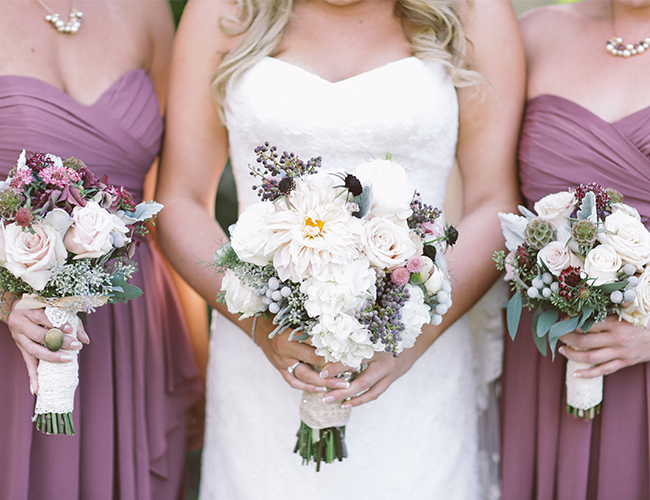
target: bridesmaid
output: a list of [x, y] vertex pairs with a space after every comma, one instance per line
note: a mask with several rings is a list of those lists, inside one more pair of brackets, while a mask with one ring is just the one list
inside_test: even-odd
[[[74, 418], [76, 436], [49, 436], [36, 431], [32, 419], [37, 381], [33, 375], [39, 358], [65, 363], [62, 353], [51, 353], [40, 345], [49, 324], [42, 311], [12, 311], [0, 326], [0, 451], [0, 500], [78, 499], [109, 500], [169, 500], [181, 497], [186, 408], [198, 398], [201, 390], [182, 315], [168, 272], [152, 241], [148, 240], [138, 248], [135, 258], [139, 269], [131, 282], [144, 290], [144, 295], [125, 304], [103, 306], [89, 316], [86, 330], [92, 341], [79, 356], [80, 382], [76, 395]], [[107, 174], [110, 182], [127, 187], [138, 203], [143, 197], [144, 178], [159, 152], [162, 126], [160, 99], [164, 94], [174, 26], [165, 0], [130, 2], [103, 0], [54, 0], [14, 1], [0, 0], [3, 26], [0, 37], [0, 175], [4, 178], [24, 147], [29, 153], [40, 151], [83, 159], [97, 176]], [[71, 33], [60, 32], [44, 20], [46, 13], [61, 12], [64, 22], [75, 9], [84, 13], [80, 24], [71, 16]]]
[[[503, 386], [503, 499], [512, 500], [650, 499], [650, 434], [649, 430], [650, 332], [611, 317], [591, 329], [589, 334], [572, 333], [565, 336], [555, 361], [537, 354], [529, 324], [521, 328], [514, 343], [507, 342]], [[542, 8], [527, 13], [521, 20], [528, 62], [528, 104], [519, 151], [521, 188], [530, 206], [545, 195], [584, 183], [595, 182], [621, 191], [627, 203], [637, 208], [646, 227], [650, 227], [650, 97], [642, 85], [650, 71], [650, 43], [650, 0], [584, 0], [578, 3]], [[567, 415], [564, 388], [564, 357], [596, 366], [578, 373], [583, 377], [604, 376], [604, 399], [601, 414], [587, 422]], [[606, 50], [606, 42], [614, 36], [623, 39], [626, 45], [645, 40], [643, 48], [629, 55], [614, 55]], [[567, 345], [589, 350], [580, 353]]]

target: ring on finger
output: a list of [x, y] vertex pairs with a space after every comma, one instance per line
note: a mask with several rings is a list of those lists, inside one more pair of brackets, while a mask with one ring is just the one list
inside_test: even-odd
[[287, 368], [287, 370], [289, 373], [289, 374], [293, 376], [295, 368], [302, 362], [300, 361], [298, 361], [292, 365], [291, 366]]

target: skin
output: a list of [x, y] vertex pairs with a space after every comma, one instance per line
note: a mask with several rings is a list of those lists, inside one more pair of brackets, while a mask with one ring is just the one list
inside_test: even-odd
[[[604, 49], [605, 42], [613, 36], [612, 13], [613, 8], [617, 36], [622, 37], [626, 43], [640, 40], [650, 35], [650, 0], [616, 0], [612, 3], [604, 0], [584, 0], [575, 4], [547, 7], [532, 11], [521, 18], [520, 24], [526, 50], [528, 79], [527, 92], [529, 99], [542, 94], [553, 94], [572, 100], [606, 121], [614, 122], [650, 106], [650, 95], [639, 91], [638, 84], [650, 71], [650, 58], [645, 53], [630, 58], [614, 57]], [[589, 378], [613, 373], [628, 366], [650, 361], [650, 333], [645, 329], [620, 320], [613, 316], [591, 327], [587, 336], [581, 332], [573, 332], [560, 338], [566, 345], [559, 348], [559, 352], [571, 360], [596, 365], [592, 368], [577, 371], [575, 376]], [[555, 26], [552, 31], [547, 26]]]
[[[91, 105], [122, 75], [134, 69], [143, 68], [149, 73], [161, 103], [167, 87], [167, 76], [173, 33], [173, 24], [167, 5], [163, 0], [141, 1], [47, 0], [47, 5], [66, 19], [72, 5], [84, 13], [84, 21], [79, 32], [73, 35], [61, 35], [42, 19], [46, 13], [40, 3], [11, 0], [0, 0], [5, 25], [0, 33], [0, 75], [23, 75], [43, 80], [65, 92], [80, 103]], [[8, 310], [2, 316], [24, 358], [29, 374], [32, 394], [38, 390], [36, 369], [39, 359], [57, 363], [69, 362], [73, 357], [61, 352], [52, 353], [42, 345], [44, 337], [51, 325], [43, 310], [14, 310], [17, 301], [15, 297], [9, 300]], [[79, 349], [90, 340], [85, 331], [80, 331], [78, 342], [66, 334], [62, 349]], [[64, 332], [71, 332], [71, 326], [64, 325]]]
[[[426, 325], [414, 348], [406, 350], [397, 359], [386, 353], [377, 354], [351, 385], [333, 376], [347, 369], [339, 364], [326, 365], [320, 375], [307, 365], [324, 366], [324, 362], [310, 345], [287, 341], [287, 335], [266, 338], [273, 327], [269, 321], [259, 319], [256, 329], [255, 340], [290, 387], [314, 392], [335, 389], [326, 396], [327, 401], [350, 399], [345, 405], [356, 406], [375, 399], [409, 368], [446, 328], [469, 309], [497, 277], [490, 255], [503, 244], [496, 212], [514, 210], [518, 201], [515, 167], [516, 146], [524, 98], [524, 72], [523, 49], [510, 3], [506, 0], [475, 0], [473, 13], [462, 3], [461, 10], [468, 36], [473, 42], [469, 56], [489, 82], [482, 99], [473, 89], [460, 89], [460, 128], [458, 158], [464, 179], [464, 217], [459, 226], [460, 239], [448, 259], [454, 287], [454, 305], [441, 326]], [[208, 88], [211, 74], [220, 61], [220, 55], [231, 49], [237, 41], [215, 29], [220, 16], [233, 12], [234, 4], [228, 1], [191, 0], [187, 7], [175, 42], [168, 107], [168, 128], [161, 167], [157, 197], [167, 207], [157, 223], [163, 249], [181, 274], [209, 303], [214, 303], [220, 287], [220, 278], [206, 272], [201, 262], [210, 262], [218, 242], [226, 241], [226, 236], [214, 221], [213, 204], [217, 184], [228, 154], [227, 132], [215, 109]], [[277, 57], [333, 82], [338, 81], [412, 55], [405, 33], [413, 32], [414, 26], [403, 25], [394, 15], [394, 3], [389, 0], [309, 0], [296, 2], [293, 16]], [[216, 308], [250, 335], [252, 320], [239, 321], [219, 303]], [[291, 376], [286, 369], [301, 360]], [[202, 158], [198, 163], [187, 158]]]

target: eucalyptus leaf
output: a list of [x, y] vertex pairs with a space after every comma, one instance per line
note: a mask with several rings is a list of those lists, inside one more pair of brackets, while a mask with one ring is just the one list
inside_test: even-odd
[[559, 315], [559, 311], [556, 309], [550, 309], [542, 312], [538, 321], [537, 326], [536, 333], [539, 338], [544, 337], [549, 331], [552, 326], [557, 322]]
[[538, 337], [538, 336], [533, 334], [533, 338], [537, 347], [538, 351], [544, 356], [548, 355], [547, 354], [547, 344], [548, 344], [546, 336], [542, 337]]
[[554, 324], [549, 330], [549, 341], [557, 340], [561, 336], [571, 332], [575, 331], [579, 324], [580, 320], [580, 316], [575, 316], [568, 319]]
[[614, 291], [622, 289], [628, 285], [629, 283], [626, 279], [625, 281], [621, 281], [612, 283], [604, 284], [597, 287], [601, 289], [604, 293], [609, 294], [613, 292]]
[[113, 292], [109, 300], [112, 303], [127, 301], [142, 295], [142, 290], [136, 286], [129, 284], [122, 278], [118, 276], [113, 276], [112, 280]]
[[519, 324], [522, 311], [522, 301], [521, 296], [517, 293], [515, 293], [508, 303], [507, 310], [507, 323], [509, 334], [512, 340], [514, 340], [518, 329]]
[[137, 222], [142, 222], [152, 218], [158, 214], [163, 207], [163, 205], [154, 201], [149, 202], [143, 202], [138, 204], [133, 212], [121, 212], [115, 213], [127, 224], [133, 224]]

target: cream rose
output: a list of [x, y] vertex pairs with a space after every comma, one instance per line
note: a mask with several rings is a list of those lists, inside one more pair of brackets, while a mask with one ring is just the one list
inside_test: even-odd
[[550, 243], [540, 250], [537, 257], [539, 263], [544, 264], [549, 271], [555, 276], [559, 276], [562, 270], [563, 270], [570, 266], [575, 267], [582, 268], [583, 264], [581, 259], [562, 243], [555, 241]]
[[633, 324], [647, 327], [650, 317], [650, 270], [645, 270], [639, 277], [639, 282], [635, 289], [636, 295], [635, 300], [621, 311], [621, 318]]
[[5, 242], [6, 262], [5, 267], [13, 274], [22, 279], [36, 290], [43, 290], [51, 274], [50, 269], [55, 262], [63, 260], [67, 257], [67, 252], [60, 234], [52, 225], [46, 222], [40, 222], [31, 226], [33, 232], [26, 230], [14, 223], [8, 225], [4, 230]]
[[624, 263], [629, 263], [641, 270], [643, 266], [650, 262], [650, 234], [643, 224], [633, 216], [622, 211], [618, 211], [606, 217], [603, 227], [606, 231], [598, 233], [598, 239], [603, 243], [609, 245], [614, 248], [621, 258]]
[[267, 254], [264, 249], [268, 238], [268, 234], [265, 230], [268, 225], [269, 216], [274, 212], [274, 203], [254, 203], [247, 208], [240, 216], [237, 224], [231, 227], [231, 244], [233, 249], [242, 261], [257, 265], [263, 266], [269, 263], [272, 259], [272, 255]]
[[409, 257], [416, 254], [417, 250], [416, 246], [411, 238], [410, 231], [406, 223], [396, 223], [388, 219], [377, 217], [367, 222], [364, 227], [364, 243], [363, 248], [372, 265], [381, 269], [391, 269], [403, 265]]
[[612, 206], [612, 212], [614, 213], [621, 212], [631, 216], [640, 221], [641, 219], [640, 215], [637, 209], [629, 205], [622, 203], [614, 203], [610, 206]]
[[551, 194], [544, 197], [534, 204], [534, 209], [539, 217], [550, 220], [559, 225], [563, 223], [568, 216], [576, 209], [577, 201], [574, 194], [569, 192], [564, 191], [557, 193]]
[[241, 314], [240, 320], [247, 318], [261, 311], [263, 305], [262, 298], [255, 295], [255, 290], [241, 282], [233, 271], [227, 270], [222, 280], [221, 289], [225, 292], [228, 311], [234, 314]]
[[64, 239], [65, 246], [71, 252], [75, 254], [74, 259], [89, 258], [96, 258], [106, 254], [113, 248], [111, 240], [111, 233], [115, 228], [119, 220], [112, 214], [100, 207], [98, 203], [90, 201], [83, 207], [75, 207], [72, 214], [73, 224], [67, 232]]
[[589, 278], [595, 279], [594, 284], [596, 286], [616, 281], [617, 274], [622, 265], [622, 260], [614, 248], [609, 245], [601, 244], [592, 249], [587, 255], [585, 261], [584, 270]]

